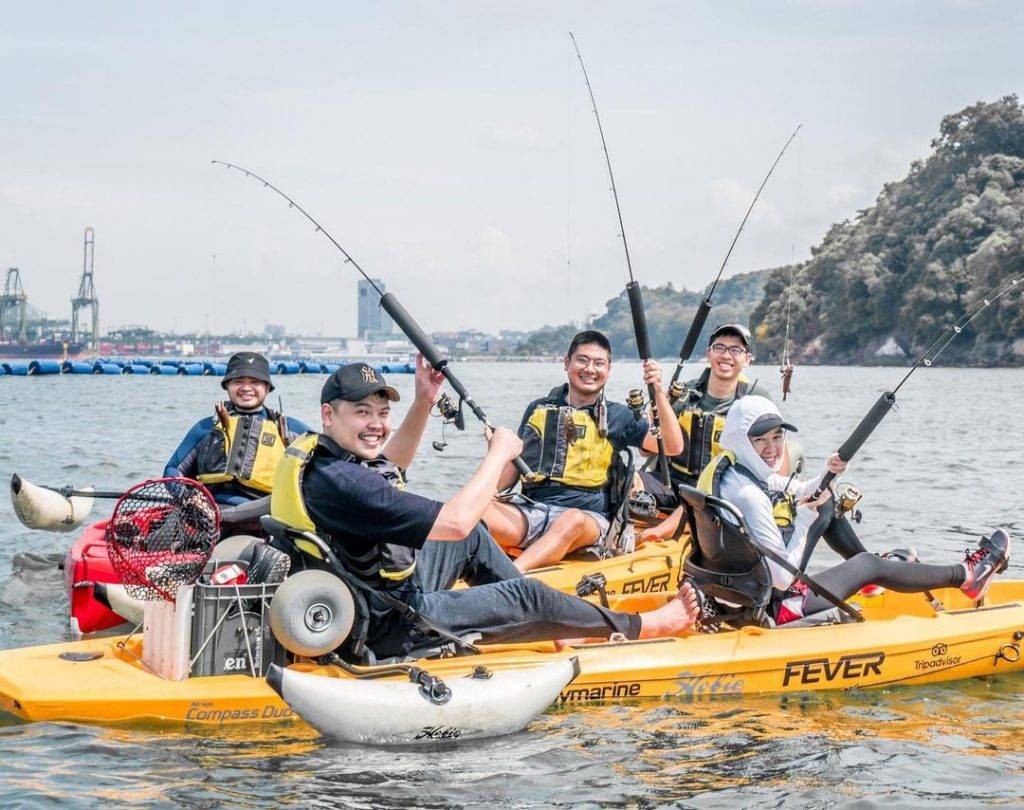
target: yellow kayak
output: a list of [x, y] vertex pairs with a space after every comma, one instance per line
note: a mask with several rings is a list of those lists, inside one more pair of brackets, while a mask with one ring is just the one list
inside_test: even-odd
[[[887, 592], [873, 598], [850, 600], [862, 608], [866, 623], [783, 629], [747, 628], [710, 635], [694, 634], [676, 638], [591, 644], [556, 652], [552, 644], [512, 645], [486, 648], [483, 655], [416, 662], [431, 674], [447, 679], [465, 676], [481, 664], [496, 672], [532, 666], [562, 658], [577, 657], [581, 674], [560, 693], [557, 703], [616, 702], [646, 698], [704, 699], [709, 697], [922, 684], [1018, 671], [1023, 667], [1020, 648], [1024, 633], [1024, 580], [994, 582], [983, 606], [975, 607], [955, 588], [934, 592], [947, 608], [937, 613], [922, 595]], [[169, 682], [147, 672], [139, 662], [140, 638], [107, 637], [0, 652], [0, 708], [29, 721], [80, 721], [106, 724], [139, 721], [212, 725], [295, 720], [295, 716], [263, 679], [233, 674]], [[663, 594], [613, 598], [612, 606], [622, 609], [649, 609], [667, 598]], [[289, 668], [330, 678], [350, 678], [336, 667], [299, 662]]]
[[607, 594], [621, 596], [675, 592], [678, 588], [682, 558], [688, 548], [688, 536], [680, 540], [669, 540], [648, 543], [631, 553], [603, 560], [587, 561], [571, 560], [529, 571], [527, 576], [539, 579], [555, 589], [572, 594], [576, 593], [576, 588], [585, 577], [599, 575], [604, 578], [604, 586]]

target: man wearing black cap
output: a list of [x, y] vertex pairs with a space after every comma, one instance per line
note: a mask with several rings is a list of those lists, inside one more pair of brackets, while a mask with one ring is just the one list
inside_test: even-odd
[[[379, 658], [405, 656], [428, 641], [421, 627], [394, 608], [395, 599], [413, 608], [419, 616], [453, 634], [489, 643], [608, 636], [618, 632], [631, 639], [679, 634], [693, 623], [697, 609], [695, 592], [687, 585], [663, 607], [641, 614], [620, 613], [559, 592], [537, 580], [523, 577], [480, 522], [507, 464], [522, 454], [523, 443], [513, 432], [499, 426], [489, 437], [487, 452], [475, 473], [448, 501], [441, 502], [404, 491], [403, 471], [412, 461], [429, 412], [444, 379], [421, 358], [417, 361], [415, 399], [401, 425], [392, 433], [391, 405], [399, 396], [373, 368], [357, 363], [339, 370], [325, 383], [321, 397], [322, 433], [300, 436], [288, 449], [277, 470], [271, 501], [272, 516], [293, 528], [316, 533], [328, 541], [341, 564], [374, 592], [386, 592], [386, 597], [369, 598], [371, 614], [367, 646]], [[464, 580], [470, 587], [451, 591], [457, 580]]]
[[164, 477], [189, 477], [204, 482], [219, 503], [233, 505], [264, 496], [271, 491], [274, 472], [289, 440], [310, 429], [297, 419], [286, 418], [263, 405], [268, 393], [274, 389], [267, 359], [256, 352], [241, 352], [231, 356], [220, 386], [228, 392], [228, 402], [215, 405], [215, 415], [200, 420], [188, 432], [165, 466]]

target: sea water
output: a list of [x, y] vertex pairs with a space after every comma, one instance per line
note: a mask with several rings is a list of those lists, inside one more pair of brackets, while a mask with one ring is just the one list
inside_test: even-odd
[[[106, 729], [66, 723], [27, 724], [0, 714], [0, 807], [108, 803], [147, 805], [426, 807], [479, 805], [526, 806], [628, 804], [646, 806], [680, 803], [693, 806], [794, 805], [1015, 802], [1024, 799], [1024, 677], [1007, 676], [940, 685], [799, 696], [731, 696], [559, 710], [543, 716], [520, 735], [429, 751], [396, 752], [328, 743], [304, 726], [230, 728], [196, 733], [156, 727]], [[912, 545], [924, 561], [957, 561], [982, 533], [1006, 526], [1017, 545], [1006, 577], [1024, 577], [1024, 464], [1024, 370], [930, 368], [918, 371], [899, 396], [899, 406], [868, 441], [846, 477], [864, 492], [859, 533], [873, 551]], [[0, 480], [16, 472], [37, 483], [121, 488], [159, 472], [183, 434], [223, 396], [216, 378], [75, 376], [0, 379]], [[74, 536], [35, 532], [20, 526], [6, 497], [0, 503], [0, 649], [65, 640], [68, 615], [58, 563]], [[879, 396], [901, 376], [897, 369], [800, 367], [782, 412], [798, 427], [810, 471], [817, 470]], [[525, 404], [565, 380], [560, 363], [464, 363], [452, 366], [495, 422], [516, 427]], [[439, 454], [429, 444], [441, 438], [440, 420], [431, 420], [410, 476], [410, 490], [442, 499], [451, 495], [476, 467], [485, 446], [478, 426], [468, 413], [465, 434], [447, 428], [448, 447]], [[317, 426], [322, 375], [278, 377], [268, 403]], [[608, 394], [619, 400], [640, 381], [635, 361], [615, 363]], [[389, 380], [402, 394], [396, 422], [413, 395], [413, 377], [395, 374]], [[754, 366], [749, 373], [771, 392], [779, 392], [778, 369]], [[825, 548], [816, 554], [817, 567], [836, 561]], [[112, 502], [97, 502], [96, 520], [108, 513]]]

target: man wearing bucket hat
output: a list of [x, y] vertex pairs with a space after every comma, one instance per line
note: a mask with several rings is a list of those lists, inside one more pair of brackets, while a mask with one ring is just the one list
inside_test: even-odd
[[240, 352], [231, 356], [221, 386], [228, 394], [228, 401], [215, 404], [215, 414], [199, 421], [188, 432], [165, 466], [164, 477], [189, 477], [200, 481], [208, 487], [219, 504], [234, 505], [262, 497], [271, 491], [275, 469], [289, 441], [310, 428], [298, 420], [284, 416], [265, 406], [265, 398], [274, 388], [267, 359], [257, 352]]
[[[412, 462], [430, 409], [444, 380], [420, 357], [417, 362], [415, 399], [401, 425], [393, 431], [390, 406], [400, 397], [380, 375], [364, 364], [347, 365], [326, 381], [321, 396], [322, 433], [302, 436], [290, 445], [278, 468], [271, 499], [271, 516], [296, 530], [315, 533], [328, 542], [339, 563], [369, 591], [370, 622], [366, 644], [378, 659], [404, 656], [429, 641], [422, 625], [398, 604], [410, 609], [428, 628], [483, 642], [523, 641], [610, 636], [616, 632], [633, 639], [679, 634], [693, 624], [697, 611], [696, 593], [688, 584], [662, 607], [642, 613], [621, 613], [563, 593], [520, 573], [481, 522], [506, 465], [522, 453], [523, 443], [512, 431], [499, 426], [488, 437], [488, 449], [474, 474], [445, 502], [404, 491], [404, 469]], [[459, 579], [471, 587], [451, 590]]]

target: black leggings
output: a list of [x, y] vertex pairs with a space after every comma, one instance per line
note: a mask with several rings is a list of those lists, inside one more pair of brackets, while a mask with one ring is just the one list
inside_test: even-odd
[[[844, 600], [857, 592], [866, 585], [876, 584], [898, 592], [910, 593], [945, 587], [958, 587], [964, 583], [965, 569], [961, 564], [945, 565], [935, 565], [888, 560], [865, 551], [857, 554], [844, 562], [815, 576], [815, 580], [824, 588]], [[830, 609], [834, 605], [823, 598], [808, 592], [804, 602], [804, 615]]]

